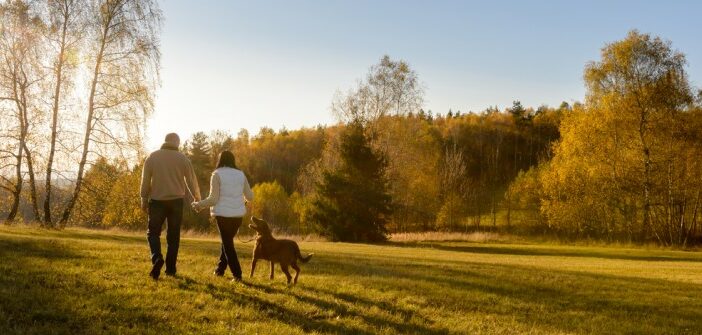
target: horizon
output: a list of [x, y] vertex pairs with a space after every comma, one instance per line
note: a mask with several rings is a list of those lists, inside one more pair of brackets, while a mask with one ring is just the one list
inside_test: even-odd
[[226, 130], [235, 135], [242, 127], [254, 135], [263, 127], [274, 129], [296, 129], [336, 123], [329, 109], [334, 93], [351, 89], [383, 55], [408, 62], [417, 73], [425, 91], [424, 109], [443, 115], [449, 111], [480, 112], [491, 106], [503, 110], [518, 100], [526, 107], [557, 106], [563, 101], [570, 103], [584, 100], [583, 69], [587, 62], [597, 60], [602, 46], [623, 38], [632, 28], [671, 41], [674, 48], [686, 54], [690, 79], [694, 86], [702, 84], [702, 51], [694, 32], [702, 29], [702, 23], [693, 17], [702, 10], [702, 4], [686, 1], [658, 4], [623, 1], [612, 4], [602, 1], [585, 4], [544, 2], [524, 4], [513, 1], [485, 4], [474, 2], [441, 1], [428, 3], [383, 1], [379, 2], [305, 2], [293, 4], [279, 1], [249, 3], [241, 2], [213, 2], [194, 11], [189, 1], [163, 1], [162, 6], [165, 18], [162, 37], [162, 84], [157, 93], [155, 112], [148, 121], [146, 151], [156, 149], [167, 132], [177, 132], [185, 142], [196, 131]]

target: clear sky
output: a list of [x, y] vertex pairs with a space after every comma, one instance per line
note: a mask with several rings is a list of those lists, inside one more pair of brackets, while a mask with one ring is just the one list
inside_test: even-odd
[[597, 60], [603, 44], [623, 38], [629, 30], [635, 29], [671, 40], [674, 48], [687, 54], [690, 78], [695, 86], [702, 86], [702, 1], [564, 1], [383, 1], [379, 0], [255, 1], [202, 1], [166, 0], [161, 2], [165, 18], [162, 37], [162, 86], [157, 93], [156, 112], [147, 125], [148, 149], [153, 149], [160, 144], [165, 133], [176, 130], [184, 140], [196, 131], [227, 130], [235, 134], [244, 127], [254, 134], [263, 126], [292, 129], [335, 122], [328, 108], [335, 91], [351, 89], [384, 54], [407, 61], [417, 72], [426, 92], [425, 109], [444, 114], [449, 110], [480, 111], [489, 106], [507, 107], [516, 99], [527, 106], [558, 105], [562, 101], [582, 101], [584, 96], [582, 73], [586, 61]]

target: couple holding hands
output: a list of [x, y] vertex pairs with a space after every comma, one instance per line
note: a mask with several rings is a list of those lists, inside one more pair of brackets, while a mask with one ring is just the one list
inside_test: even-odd
[[[212, 174], [210, 184], [210, 195], [201, 201], [199, 187], [191, 163], [187, 157], [179, 151], [180, 139], [176, 133], [166, 135], [165, 142], [160, 149], [150, 154], [144, 162], [141, 183], [141, 194], [142, 208], [148, 215], [148, 223], [147, 238], [151, 253], [152, 268], [150, 275], [154, 280], [159, 278], [162, 267], [166, 266], [165, 275], [175, 276], [176, 272], [176, 264], [179, 246], [183, 207], [186, 189], [190, 192], [194, 201], [191, 205], [197, 212], [209, 207], [211, 215], [215, 217], [222, 242], [219, 262], [214, 272], [216, 276], [223, 276], [228, 266], [234, 277], [234, 281], [241, 281], [242, 272], [234, 246], [233, 240], [247, 211], [246, 204], [253, 200], [254, 196], [247, 179], [243, 172], [236, 167], [234, 155], [229, 151], [225, 151], [220, 154], [216, 169]], [[165, 261], [161, 252], [160, 237], [163, 225], [167, 219], [167, 251]]]

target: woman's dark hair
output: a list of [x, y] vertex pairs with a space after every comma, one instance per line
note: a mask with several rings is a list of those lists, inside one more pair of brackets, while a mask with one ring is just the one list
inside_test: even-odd
[[224, 151], [220, 154], [217, 166], [217, 168], [225, 167], [236, 168], [234, 169], [238, 168], [236, 166], [235, 157], [232, 152], [228, 151]]

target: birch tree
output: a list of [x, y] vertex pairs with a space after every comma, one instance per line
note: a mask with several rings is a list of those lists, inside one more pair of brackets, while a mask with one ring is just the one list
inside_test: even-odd
[[153, 109], [153, 94], [158, 81], [158, 69], [160, 56], [158, 41], [162, 15], [155, 0], [101, 0], [92, 2], [88, 7], [87, 44], [85, 52], [90, 60], [90, 75], [83, 137], [73, 193], [67, 202], [59, 223], [63, 226], [68, 221], [81, 189], [86, 166], [91, 158], [101, 155], [100, 149], [111, 150], [111, 154], [124, 155], [126, 150], [141, 148], [145, 118]]
[[52, 53], [48, 56], [50, 64], [49, 68], [52, 74], [50, 87], [54, 88], [51, 103], [51, 113], [49, 149], [46, 162], [43, 209], [43, 220], [45, 225], [51, 226], [53, 222], [51, 209], [52, 193], [52, 182], [58, 132], [57, 126], [64, 101], [62, 98], [68, 93], [78, 64], [76, 57], [79, 51], [79, 47], [81, 27], [85, 19], [83, 11], [87, 4], [86, 0], [47, 0], [46, 19], [48, 25], [45, 36], [46, 41]]
[[5, 104], [5, 108], [11, 110], [15, 120], [16, 127], [12, 128], [12, 132], [6, 135], [9, 140], [14, 140], [16, 144], [14, 152], [5, 152], [15, 157], [15, 180], [11, 181], [5, 175], [3, 178], [7, 184], [14, 184], [12, 205], [7, 218], [9, 222], [16, 216], [25, 177], [22, 172], [23, 165], [27, 167], [27, 172], [32, 208], [35, 219], [39, 218], [36, 184], [34, 169], [34, 158], [29, 147], [30, 132], [37, 121], [35, 99], [36, 90], [41, 79], [40, 69], [38, 65], [39, 53], [39, 31], [41, 24], [39, 19], [33, 15], [28, 4], [23, 1], [13, 1], [0, 5], [0, 53], [0, 98]]

